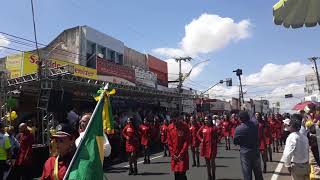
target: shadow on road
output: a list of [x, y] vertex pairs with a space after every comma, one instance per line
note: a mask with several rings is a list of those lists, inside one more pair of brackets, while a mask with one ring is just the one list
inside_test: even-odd
[[217, 168], [225, 168], [230, 166], [220, 165], [216, 165]]
[[137, 174], [140, 175], [144, 176], [153, 175], [151, 176], [159, 175], [166, 175], [170, 173], [153, 172], [144, 172], [142, 173]]
[[171, 163], [166, 161], [164, 162], [151, 162], [151, 164], [166, 164]]
[[241, 180], [243, 179], [233, 178], [224, 178], [220, 179], [216, 179], [219, 180]]
[[238, 157], [215, 157], [218, 159], [236, 159]]
[[123, 167], [120, 167], [116, 168], [109, 168], [104, 171], [104, 172], [109, 173], [121, 173], [125, 172], [129, 170], [129, 168]]

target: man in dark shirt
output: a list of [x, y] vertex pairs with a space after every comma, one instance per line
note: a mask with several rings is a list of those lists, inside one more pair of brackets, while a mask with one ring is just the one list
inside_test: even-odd
[[242, 124], [235, 129], [234, 142], [235, 145], [240, 145], [240, 157], [242, 169], [244, 180], [252, 180], [252, 171], [254, 172], [255, 178], [257, 180], [263, 180], [262, 172], [261, 167], [260, 156], [258, 146], [258, 126], [257, 128], [258, 123], [254, 120], [250, 120], [250, 117], [247, 111], [240, 111], [239, 116], [241, 123]]

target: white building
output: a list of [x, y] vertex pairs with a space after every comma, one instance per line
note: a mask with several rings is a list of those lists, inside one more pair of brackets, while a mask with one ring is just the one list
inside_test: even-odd
[[305, 86], [304, 90], [305, 94], [305, 101], [318, 101], [318, 103], [320, 99], [318, 86], [317, 81], [316, 75], [314, 74], [310, 74], [305, 76]]

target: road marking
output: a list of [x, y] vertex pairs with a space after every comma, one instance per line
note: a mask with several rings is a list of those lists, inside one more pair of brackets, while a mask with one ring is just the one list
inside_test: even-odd
[[283, 161], [282, 163], [283, 156], [282, 156], [279, 163], [278, 164], [271, 178], [271, 180], [277, 180], [279, 176], [280, 171], [281, 172], [283, 165]]
[[[156, 156], [149, 159], [151, 160], [157, 159], [163, 157], [163, 155], [158, 155], [160, 156]], [[141, 161], [137, 162], [137, 164], [140, 164], [144, 162], [145, 161]], [[123, 167], [126, 168], [127, 168], [131, 165], [127, 165], [125, 166]]]

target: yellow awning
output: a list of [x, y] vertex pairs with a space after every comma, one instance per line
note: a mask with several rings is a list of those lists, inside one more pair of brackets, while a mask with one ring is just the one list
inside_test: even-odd
[[304, 24], [307, 27], [311, 27], [315, 26], [320, 23], [320, 0], [281, 0], [273, 6], [273, 10], [274, 22], [277, 25], [282, 25], [287, 28], [298, 28], [303, 27]]

